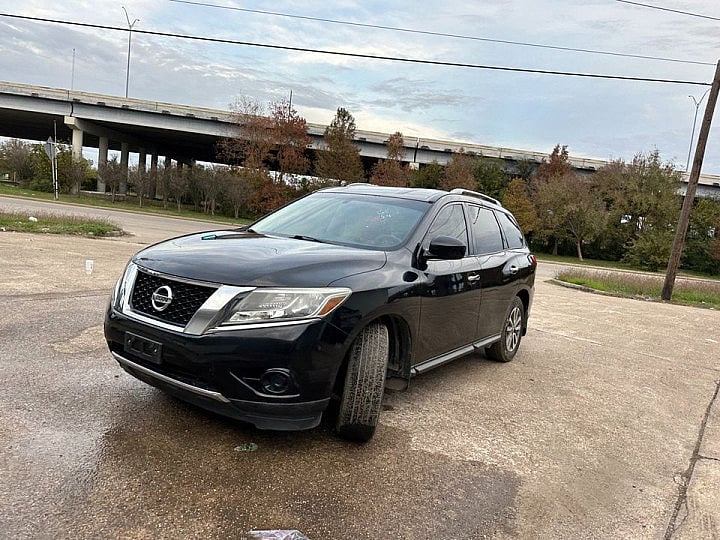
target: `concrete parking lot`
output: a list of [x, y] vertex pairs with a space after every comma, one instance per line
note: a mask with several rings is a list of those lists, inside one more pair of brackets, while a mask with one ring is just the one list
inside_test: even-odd
[[[111, 215], [121, 225], [128, 219], [135, 236], [104, 240], [0, 233], [0, 477], [0, 538], [238, 538], [251, 529], [299, 529], [311, 539], [644, 538], [720, 538], [720, 408], [717, 397], [720, 378], [720, 312], [595, 295], [548, 284], [557, 267], [540, 264], [529, 331], [514, 362], [500, 365], [475, 354], [412, 380], [409, 391], [388, 394], [376, 437], [364, 446], [338, 440], [327, 426], [301, 433], [267, 433], [202, 411], [171, 398], [125, 374], [109, 356], [102, 337], [102, 319], [110, 288], [133, 252], [160, 237], [216, 227], [212, 224], [120, 214]], [[95, 261], [92, 275], [84, 273], [87, 259]]]

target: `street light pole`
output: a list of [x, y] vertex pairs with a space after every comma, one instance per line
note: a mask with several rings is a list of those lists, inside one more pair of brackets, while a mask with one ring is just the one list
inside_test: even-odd
[[693, 145], [694, 135], [699, 107], [710, 90], [708, 88], [702, 96], [699, 101], [692, 95], [688, 95], [693, 101], [695, 105], [695, 113], [690, 142], [687, 160], [686, 167], [685, 171], [688, 172], [691, 153]]
[[140, 21], [140, 19], [136, 19], [131, 23], [126, 9], [123, 5], [122, 8], [125, 14], [128, 26], [129, 33], [128, 36], [128, 41], [127, 64], [126, 75], [125, 96], [127, 99], [128, 95], [129, 81], [130, 65], [131, 43], [132, 35], [132, 31], [135, 24]]

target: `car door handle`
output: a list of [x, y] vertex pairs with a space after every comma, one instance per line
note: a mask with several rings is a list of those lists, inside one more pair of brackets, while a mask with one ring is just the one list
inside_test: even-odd
[[480, 280], [481, 277], [480, 274], [474, 273], [468, 275], [468, 279], [470, 282], [474, 282]]

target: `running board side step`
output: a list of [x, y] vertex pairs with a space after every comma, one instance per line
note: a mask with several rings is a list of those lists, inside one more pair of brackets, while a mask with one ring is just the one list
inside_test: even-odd
[[498, 334], [459, 348], [444, 354], [425, 361], [415, 366], [411, 370], [411, 376], [415, 376], [440, 366], [455, 359], [485, 348], [500, 340], [502, 335]]

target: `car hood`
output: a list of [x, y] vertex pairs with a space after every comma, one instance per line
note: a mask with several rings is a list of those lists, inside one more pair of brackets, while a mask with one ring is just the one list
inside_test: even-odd
[[382, 268], [386, 262], [386, 254], [382, 252], [320, 243], [312, 241], [233, 231], [217, 231], [210, 233], [196, 234], [173, 239], [152, 246], [141, 251], [133, 257], [133, 262], [145, 268], [170, 275], [203, 281], [239, 286], [272, 286], [313, 287], [326, 286], [341, 278]]

